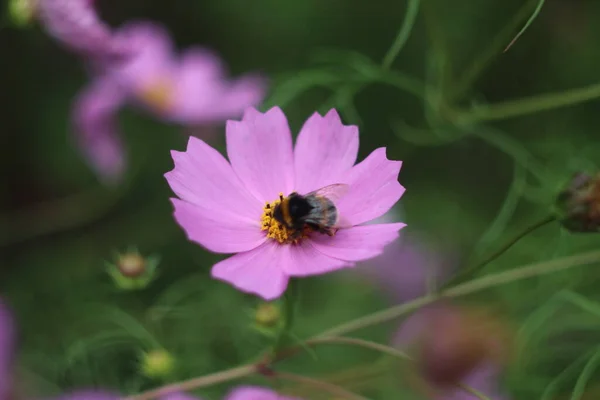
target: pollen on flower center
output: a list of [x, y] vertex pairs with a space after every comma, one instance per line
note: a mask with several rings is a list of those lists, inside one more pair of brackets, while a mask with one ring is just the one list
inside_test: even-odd
[[282, 244], [293, 244], [297, 243], [302, 239], [308, 237], [308, 233], [310, 232], [310, 228], [306, 227], [302, 233], [300, 233], [293, 229], [287, 227], [275, 219], [273, 215], [275, 209], [284, 199], [283, 193], [279, 193], [279, 199], [272, 202], [267, 202], [263, 208], [263, 214], [261, 218], [261, 230], [267, 231], [267, 237], [275, 240]]
[[139, 96], [146, 103], [159, 111], [167, 111], [172, 107], [173, 93], [173, 87], [172, 82], [168, 79], [164, 78], [162, 79], [157, 79], [149, 82], [142, 86]]

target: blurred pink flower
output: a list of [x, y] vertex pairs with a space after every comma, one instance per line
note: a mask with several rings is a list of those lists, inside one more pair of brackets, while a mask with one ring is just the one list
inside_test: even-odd
[[[482, 357], [486, 349], [477, 347], [484, 342], [478, 341], [477, 332], [470, 336], [466, 334], [481, 327], [473, 326], [466, 327], [456, 325], [468, 321], [453, 307], [443, 304], [433, 304], [419, 310], [404, 321], [396, 333], [393, 340], [394, 345], [407, 351], [413, 350], [412, 345], [419, 344], [422, 339], [429, 338], [426, 349], [420, 349], [421, 353], [417, 355], [419, 364], [423, 362], [427, 372], [432, 374], [432, 378], [438, 379], [454, 378], [445, 374], [467, 374], [459, 378], [460, 382], [479, 391], [494, 400], [504, 400], [509, 398], [501, 390], [499, 386], [499, 375], [502, 368], [493, 360]], [[460, 388], [441, 386], [436, 386], [434, 381], [431, 381], [435, 393], [434, 400], [479, 400], [477, 397]], [[435, 339], [439, 334], [439, 340]]]
[[203, 49], [192, 47], [179, 60], [175, 55], [168, 32], [160, 26], [149, 22], [137, 22], [126, 25], [114, 34], [117, 42], [126, 44], [132, 52], [126, 57], [102, 64], [99, 72], [90, 84], [77, 98], [74, 105], [73, 116], [76, 140], [84, 156], [105, 182], [117, 182], [125, 169], [125, 157], [120, 142], [115, 120], [119, 109], [127, 103], [140, 106], [161, 118], [170, 122], [191, 125], [213, 123], [241, 115], [244, 109], [261, 102], [265, 89], [265, 81], [255, 76], [248, 76], [233, 80], [224, 78], [224, 68], [216, 56]]
[[149, 22], [132, 22], [118, 30], [115, 37], [121, 42], [127, 43], [135, 52], [132, 56], [111, 65], [110, 72], [135, 102], [166, 119], [186, 124], [197, 124], [222, 120], [226, 118], [241, 115], [243, 110], [260, 102], [264, 96], [265, 83], [263, 79], [257, 76], [247, 76], [234, 80], [227, 80], [224, 75], [225, 69], [219, 58], [208, 50], [198, 47], [193, 47], [184, 52], [180, 58], [176, 55], [168, 32], [162, 26]]
[[[165, 175], [171, 187], [180, 199], [173, 199], [176, 220], [183, 227], [189, 239], [216, 253], [238, 253], [214, 265], [212, 271], [213, 277], [230, 283], [240, 290], [258, 295], [268, 300], [278, 298], [286, 289], [289, 278], [322, 274], [353, 265], [358, 262], [381, 254], [385, 246], [398, 237], [398, 231], [405, 225], [400, 223], [363, 225], [388, 211], [399, 199], [405, 190], [397, 180], [401, 162], [387, 160], [385, 147], [376, 150], [355, 166], [359, 144], [357, 127], [343, 125], [336, 111], [332, 110], [324, 117], [315, 113], [304, 124], [293, 147], [291, 134], [285, 115], [276, 107], [263, 114], [251, 108], [245, 112], [242, 121], [228, 121], [226, 131], [228, 162], [222, 155], [199, 139], [190, 138], [186, 152], [172, 152], [175, 168]], [[286, 196], [293, 192], [305, 194], [331, 184], [348, 184], [348, 192], [335, 204], [345, 225], [332, 237], [312, 232], [297, 242], [292, 242], [291, 234], [271, 217], [273, 207], [278, 203], [281, 194]]]
[[83, 55], [102, 58], [122, 55], [126, 50], [124, 44], [114, 37], [109, 26], [100, 20], [94, 7], [94, 0], [36, 0], [36, 9], [40, 19], [47, 32], [60, 42], [64, 46]]
[[[224, 398], [224, 400], [301, 400], [301, 399], [279, 395], [279, 394], [267, 388], [252, 386], [239, 386], [230, 391]], [[200, 398], [179, 392], [176, 392], [160, 397], [160, 400], [203, 400]]]
[[293, 397], [283, 396], [269, 389], [260, 387], [252, 386], [241, 386], [234, 389], [225, 396], [224, 400], [301, 400]]
[[74, 137], [78, 148], [90, 166], [105, 183], [111, 184], [119, 181], [125, 169], [125, 157], [122, 142], [117, 132], [116, 123], [113, 118], [115, 114], [125, 101], [125, 94], [115, 82], [103, 76], [93, 82], [82, 92], [78, 96], [75, 102], [73, 114], [73, 124], [77, 134]]

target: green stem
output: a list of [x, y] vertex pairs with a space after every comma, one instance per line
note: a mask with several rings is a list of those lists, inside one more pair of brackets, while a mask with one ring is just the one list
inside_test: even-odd
[[541, 10], [545, 2], [545, 0], [538, 0], [538, 3], [533, 13], [528, 20], [525, 25], [517, 34], [505, 48], [504, 51], [505, 52], [511, 47], [528, 28], [533, 22], [537, 17]]
[[[493, 274], [461, 284], [443, 291], [439, 296], [429, 295], [338, 325], [313, 337], [308, 341], [321, 340], [349, 333], [363, 328], [393, 320], [419, 308], [433, 302], [441, 297], [459, 297], [474, 293], [489, 288], [525, 279], [548, 274], [576, 267], [600, 262], [600, 250], [532, 264]], [[249, 364], [172, 384], [123, 399], [126, 400], [150, 400], [169, 392], [182, 391], [188, 391], [241, 378], [259, 372], [261, 368], [265, 366], [265, 361]], [[298, 349], [283, 349], [273, 361], [279, 361], [297, 354]]]
[[306, 345], [310, 346], [322, 344], [331, 344], [350, 345], [362, 347], [377, 351], [395, 357], [410, 360], [410, 357], [405, 353], [392, 347], [383, 345], [378, 343], [357, 338], [343, 337], [339, 337], [326, 337], [313, 339], [306, 342]]
[[442, 291], [439, 295], [431, 295], [422, 297], [415, 300], [391, 307], [375, 313], [352, 320], [318, 334], [313, 338], [319, 338], [343, 335], [367, 327], [387, 322], [398, 318], [426, 305], [430, 304], [443, 297], [450, 298], [465, 296], [488, 288], [498, 286], [520, 280], [560, 271], [579, 266], [587, 265], [600, 262], [600, 250], [585, 253], [548, 261], [540, 262], [478, 278]]
[[290, 335], [290, 332], [293, 326], [296, 312], [297, 304], [299, 297], [299, 280], [292, 278], [284, 295], [284, 304], [283, 308], [284, 312], [284, 324], [273, 346], [272, 353], [273, 355], [277, 354], [286, 343], [286, 341]]
[[405, 16], [403, 22], [395, 40], [383, 59], [382, 64], [382, 69], [389, 69], [396, 58], [406, 43], [411, 33], [415, 23], [419, 8], [420, 0], [409, 0]]
[[470, 111], [460, 112], [454, 118], [457, 125], [470, 124], [481, 121], [500, 120], [554, 109], [573, 105], [597, 99], [600, 95], [600, 83], [596, 83], [585, 87], [572, 89], [560, 92], [537, 95], [474, 108]]
[[184, 392], [207, 386], [213, 385], [245, 377], [257, 372], [257, 367], [253, 364], [248, 364], [242, 366], [219, 372], [167, 385], [135, 395], [123, 398], [123, 400], [149, 400], [161, 397], [167, 394], [177, 392]]
[[531, 0], [522, 6], [508, 24], [501, 29], [484, 50], [473, 62], [466, 70], [466, 71], [458, 80], [458, 82], [449, 95], [449, 99], [457, 99], [464, 95], [466, 92], [480, 75], [488, 64], [500, 53], [500, 49], [505, 46], [509, 36], [517, 29], [519, 25], [525, 21], [527, 17], [531, 15], [531, 10], [533, 6], [538, 0]]
[[516, 243], [526, 236], [539, 228], [556, 220], [556, 216], [552, 215], [548, 215], [548, 216], [528, 227], [505, 243], [504, 245], [480, 262], [463, 270], [451, 280], [447, 282], [446, 287], [454, 283], [463, 276], [473, 276], [483, 268], [506, 252]]

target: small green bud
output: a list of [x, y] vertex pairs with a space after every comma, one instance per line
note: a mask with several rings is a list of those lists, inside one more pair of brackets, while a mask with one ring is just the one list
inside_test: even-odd
[[264, 327], [273, 327], [277, 325], [281, 318], [281, 311], [279, 305], [274, 303], [262, 303], [256, 308], [255, 315], [255, 321], [257, 325]]
[[124, 290], [135, 290], [145, 288], [154, 279], [159, 261], [158, 257], [151, 256], [145, 258], [133, 249], [125, 253], [118, 255], [115, 263], [107, 263], [107, 272], [112, 278], [117, 287]]
[[593, 175], [582, 173], [576, 173], [569, 182], [567, 186], [557, 197], [556, 205], [557, 205], [560, 221], [565, 228], [573, 232], [587, 233], [600, 232], [600, 173]]
[[156, 349], [142, 354], [142, 356], [140, 365], [141, 373], [148, 378], [165, 378], [173, 372], [175, 365], [175, 361], [169, 352], [163, 349]]
[[8, 10], [10, 18], [16, 26], [21, 27], [28, 25], [34, 20], [36, 11], [36, 0], [10, 0], [8, 7], [10, 8]]

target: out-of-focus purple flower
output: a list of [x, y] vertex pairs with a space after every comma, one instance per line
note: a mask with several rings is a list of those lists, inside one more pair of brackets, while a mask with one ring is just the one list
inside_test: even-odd
[[98, 73], [92, 82], [76, 100], [74, 107], [74, 117], [77, 139], [83, 154], [99, 175], [107, 182], [115, 182], [121, 177], [125, 163], [115, 120], [119, 109], [126, 103], [137, 105], [164, 120], [189, 126], [214, 123], [243, 114], [243, 110], [260, 102], [265, 94], [265, 81], [257, 76], [247, 76], [234, 80], [227, 79], [220, 61], [215, 55], [203, 49], [194, 47], [188, 50], [180, 57], [175, 54], [168, 32], [162, 26], [148, 22], [136, 22], [128, 24], [115, 32], [114, 39], [131, 50], [127, 56], [108, 63], [101, 64]]
[[117, 111], [126, 100], [125, 94], [115, 82], [107, 77], [102, 77], [95, 81], [79, 94], [75, 102], [73, 113], [73, 124], [76, 131], [75, 140], [77, 146], [90, 166], [104, 182], [108, 184], [115, 183], [119, 181], [125, 169], [125, 159], [123, 147], [121, 140], [117, 133], [115, 117]]
[[[270, 389], [256, 386], [240, 386], [233, 389], [227, 394], [225, 395], [224, 400], [301, 400], [300, 398], [284, 396]], [[180, 392], [174, 392], [160, 397], [160, 400], [202, 400], [201, 398], [193, 396]]]
[[130, 57], [113, 64], [109, 74], [113, 76], [136, 103], [140, 104], [154, 113], [168, 120], [186, 124], [199, 124], [218, 121], [240, 115], [247, 107], [255, 105], [263, 99], [265, 86], [263, 79], [256, 76], [247, 76], [234, 80], [228, 80], [224, 75], [225, 69], [218, 57], [206, 49], [195, 47], [190, 48], [180, 56], [176, 55], [169, 35], [163, 26], [148, 22], [132, 22], [119, 29], [115, 35], [119, 42], [127, 43], [133, 51]]
[[123, 43], [114, 37], [110, 27], [101, 21], [94, 7], [94, 0], [37, 0], [36, 6], [39, 17], [48, 33], [58, 40], [61, 44], [72, 50], [84, 55], [96, 58], [111, 57], [123, 55], [126, 49]]
[[508, 399], [499, 387], [498, 377], [500, 373], [503, 358], [507, 357], [509, 341], [503, 326], [491, 316], [481, 312], [472, 312], [468, 309], [445, 304], [435, 304], [421, 309], [407, 319], [400, 327], [393, 340], [395, 346], [414, 352], [418, 369], [431, 390], [435, 400], [477, 400], [477, 397], [454, 385], [459, 382], [477, 390], [489, 397], [496, 400]]
[[[410, 232], [402, 231], [399, 238], [387, 246], [382, 254], [374, 258], [357, 264], [357, 268], [347, 271], [352, 278], [366, 279], [379, 290], [382, 290], [387, 299], [394, 304], [412, 300], [425, 294], [430, 280], [436, 287], [445, 282], [455, 270], [458, 263], [455, 253], [445, 255], [432, 249], [423, 242], [412, 236]], [[389, 223], [393, 221], [402, 220], [402, 213], [396, 209], [393, 209], [371, 223]]]
[[[201, 140], [190, 138], [186, 152], [172, 152], [175, 168], [165, 175], [172, 189], [180, 197], [172, 200], [175, 210], [175, 218], [191, 240], [214, 252], [234, 255], [214, 265], [211, 272], [213, 277], [231, 284], [242, 291], [257, 294], [268, 301], [280, 297], [286, 289], [290, 277], [302, 277], [329, 273], [381, 254], [386, 245], [395, 240], [405, 224], [399, 223], [364, 225], [388, 211], [405, 192], [398, 180], [401, 162], [387, 159], [385, 148], [376, 149], [363, 161], [355, 165], [359, 145], [358, 128], [343, 125], [336, 111], [332, 110], [324, 116], [315, 113], [305, 122], [294, 145], [286, 117], [277, 106], [265, 113], [249, 108], [241, 121], [228, 121], [226, 131], [228, 160]], [[346, 189], [333, 200], [343, 226], [328, 235], [306, 226], [298, 228], [279, 222], [276, 215], [278, 205], [293, 192], [305, 195], [333, 184]]]
[[251, 386], [241, 386], [234, 389], [225, 396], [224, 400], [300, 400], [299, 398], [283, 396], [269, 389], [261, 387]]

